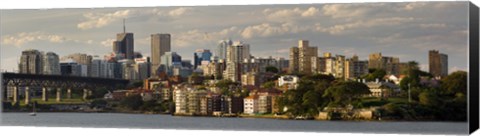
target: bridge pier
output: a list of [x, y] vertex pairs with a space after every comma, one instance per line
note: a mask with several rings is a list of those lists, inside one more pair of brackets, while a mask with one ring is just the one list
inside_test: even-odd
[[48, 88], [44, 87], [42, 89], [42, 100], [44, 101], [48, 101]]
[[25, 104], [29, 104], [31, 99], [30, 94], [30, 89], [27, 85], [25, 88]]
[[67, 91], [67, 99], [72, 99], [72, 93], [70, 88], [68, 88]]
[[16, 103], [18, 102], [19, 97], [18, 86], [14, 85], [13, 88], [13, 102]]
[[61, 88], [57, 88], [56, 93], [56, 101], [59, 102], [61, 101]]

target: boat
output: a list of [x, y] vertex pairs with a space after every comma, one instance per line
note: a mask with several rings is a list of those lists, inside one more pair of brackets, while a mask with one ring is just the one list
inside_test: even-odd
[[32, 116], [36, 116], [36, 112], [35, 103], [31, 104], [33, 105], [33, 112], [32, 112], [28, 115]]

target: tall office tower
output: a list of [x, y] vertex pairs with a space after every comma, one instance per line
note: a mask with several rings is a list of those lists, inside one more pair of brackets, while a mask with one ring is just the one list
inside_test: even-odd
[[368, 61], [362, 61], [357, 58], [359, 57], [355, 55], [351, 58], [346, 60], [345, 63], [345, 79], [353, 79], [358, 78], [365, 74], [368, 74]]
[[60, 63], [60, 67], [61, 75], [66, 76], [83, 76], [83, 77], [87, 76], [87, 66], [82, 64], [80, 64], [71, 59], [66, 59], [68, 60], [62, 60]]
[[75, 61], [77, 63], [82, 65], [86, 65], [87, 67], [87, 73], [90, 77], [91, 73], [91, 68], [92, 56], [90, 55], [85, 54], [81, 53], [76, 53], [72, 54], [65, 56], [60, 59], [60, 61], [65, 61], [70, 59]]
[[224, 77], [225, 79], [229, 79], [235, 82], [240, 82], [241, 80], [242, 68], [242, 64], [246, 59], [247, 61], [250, 59], [250, 55], [249, 46], [251, 45], [241, 42], [235, 42], [232, 46], [228, 46], [226, 56], [226, 61], [227, 67], [226, 65], [226, 70], [224, 73]]
[[152, 34], [151, 37], [151, 72], [152, 76], [154, 76], [158, 75], [157, 72], [159, 67], [162, 62], [161, 63], [161, 58], [165, 53], [166, 52], [170, 52], [171, 50], [171, 38], [170, 34]]
[[194, 66], [193, 64], [194, 69], [198, 69], [196, 68], [202, 64], [202, 61], [206, 61], [210, 62], [210, 61], [212, 54], [210, 51], [211, 50], [203, 49], [197, 49], [194, 54]]
[[181, 66], [182, 64], [182, 59], [180, 55], [179, 55], [175, 52], [166, 52], [161, 58], [161, 62], [159, 70], [157, 73], [160, 72], [165, 72], [167, 75], [172, 76], [173, 74], [173, 67], [176, 66]]
[[133, 33], [127, 33], [125, 29], [125, 19], [124, 22], [123, 33], [118, 33], [116, 36], [116, 41], [113, 42], [113, 52], [118, 54], [122, 54], [127, 59], [134, 59], [134, 37]]
[[312, 57], [317, 57], [318, 55], [318, 48], [316, 47], [309, 47], [309, 41], [307, 40], [299, 40], [298, 43], [298, 47], [292, 47], [290, 50], [290, 63], [289, 72], [292, 73], [301, 73], [308, 74], [312, 72]]
[[47, 53], [43, 55], [43, 74], [52, 75], [60, 75], [60, 71], [59, 56], [55, 53], [51, 52], [47, 52]]
[[439, 52], [438, 50], [430, 50], [429, 53], [429, 71], [432, 75], [436, 77], [440, 77], [447, 76], [448, 74], [448, 55], [440, 53]]
[[138, 79], [136, 80], [142, 80], [146, 79], [151, 76], [150, 75], [151, 70], [149, 69], [151, 68], [150, 59], [149, 57], [145, 57], [141, 58], [136, 58], [135, 61], [135, 67], [134, 69], [136, 73], [138, 73], [136, 78]]
[[32, 74], [43, 74], [43, 63], [42, 65], [43, 58], [42, 53], [37, 50], [24, 50], [26, 51], [22, 51], [22, 54], [20, 59], [19, 68], [19, 73]]
[[217, 58], [220, 59], [226, 59], [227, 57], [227, 49], [228, 47], [233, 45], [233, 42], [230, 40], [222, 40], [222, 42], [221, 40], [217, 46], [216, 53], [215, 51], [215, 56], [219, 57]]

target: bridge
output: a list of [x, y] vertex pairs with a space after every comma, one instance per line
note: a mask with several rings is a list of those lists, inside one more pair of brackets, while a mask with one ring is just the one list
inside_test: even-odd
[[72, 98], [72, 89], [83, 90], [83, 97], [85, 100], [89, 94], [90, 96], [95, 88], [106, 88], [110, 90], [120, 87], [125, 87], [129, 82], [128, 80], [120, 79], [103, 78], [85, 77], [72, 76], [50, 75], [29, 74], [11, 73], [2, 73], [2, 89], [3, 99], [7, 101], [7, 86], [13, 87], [12, 95], [14, 103], [19, 101], [19, 87], [24, 87], [25, 93], [25, 103], [30, 103], [31, 98], [30, 95], [30, 87], [42, 87], [42, 101], [48, 101], [48, 92], [49, 88], [56, 89], [56, 101], [59, 102], [62, 100], [62, 89], [67, 89], [67, 98]]

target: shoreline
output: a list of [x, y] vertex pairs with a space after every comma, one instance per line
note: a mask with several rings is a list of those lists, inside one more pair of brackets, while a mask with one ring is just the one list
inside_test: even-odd
[[[234, 116], [224, 116], [202, 115], [195, 115], [179, 114], [175, 114], [173, 115], [169, 113], [153, 113], [149, 112], [133, 111], [128, 111], [130, 112], [124, 111], [123, 112], [117, 111], [40, 111], [36, 113], [42, 113], [106, 113], [127, 114], [148, 115], [166, 115], [184, 117], [204, 117], [225, 118], [254, 118], [267, 119], [288, 120], [302, 120], [321, 121], [325, 121], [346, 122], [436, 122], [440, 123], [444, 122], [457, 123], [465, 123], [469, 121], [452, 121], [430, 120], [364, 120], [332, 120], [310, 119], [296, 119], [290, 118], [285, 115], [276, 115], [278, 116], [270, 115], [252, 115], [242, 114]], [[0, 113], [28, 113], [31, 111], [3, 111], [3, 109]]]

